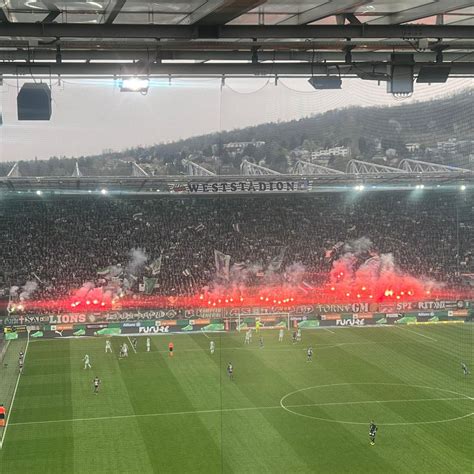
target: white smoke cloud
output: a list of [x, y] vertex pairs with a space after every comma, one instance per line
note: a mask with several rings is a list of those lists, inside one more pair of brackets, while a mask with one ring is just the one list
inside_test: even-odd
[[19, 297], [21, 301], [24, 301], [29, 299], [37, 288], [39, 284], [35, 281], [27, 281], [25, 285], [21, 287], [21, 291]]
[[144, 266], [148, 259], [148, 257], [142, 249], [138, 248], [133, 248], [129, 253], [130, 258], [126, 268], [126, 271], [131, 274], [135, 274], [138, 271]]

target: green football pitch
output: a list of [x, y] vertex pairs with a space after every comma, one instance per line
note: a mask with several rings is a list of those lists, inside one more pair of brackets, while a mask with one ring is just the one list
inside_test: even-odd
[[[0, 429], [3, 445], [0, 454], [0, 473], [219, 473], [376, 473], [469, 473], [473, 471], [474, 445], [474, 375], [463, 376], [461, 361], [474, 366], [473, 324], [441, 326], [321, 329], [303, 332], [303, 342], [292, 344], [288, 332], [280, 343], [276, 331], [263, 331], [264, 347], [260, 349], [256, 335], [250, 345], [244, 345], [243, 334], [197, 334], [152, 336], [151, 352], [146, 352], [145, 337], [139, 337], [136, 354], [126, 337], [112, 337], [113, 354], [105, 353], [105, 340], [101, 338], [33, 340], [28, 344], [24, 373], [18, 378], [18, 351], [25, 348], [26, 340], [11, 341], [1, 367], [0, 401], [12, 406], [6, 432]], [[376, 444], [371, 446], [367, 435], [371, 419], [378, 425]], [[130, 347], [128, 359], [118, 359], [119, 345], [126, 341]], [[93, 394], [92, 380], [97, 375], [102, 381], [99, 394]], [[82, 359], [86, 353], [91, 357], [92, 369], [84, 369]], [[234, 367], [234, 380], [229, 380], [225, 369], [230, 361]], [[314, 347], [313, 362], [306, 362], [307, 346]], [[175, 345], [174, 357], [170, 358], [166, 347], [171, 340]], [[216, 344], [215, 354], [208, 351], [211, 338]]]

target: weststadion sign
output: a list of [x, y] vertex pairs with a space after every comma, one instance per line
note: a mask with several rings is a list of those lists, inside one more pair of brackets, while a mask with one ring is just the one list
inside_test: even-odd
[[198, 194], [229, 193], [253, 193], [276, 192], [289, 192], [308, 191], [308, 184], [307, 180], [299, 180], [293, 181], [283, 180], [267, 181], [245, 180], [239, 180], [237, 181], [230, 181], [209, 183], [195, 182], [191, 182], [169, 185], [170, 191], [172, 192]]

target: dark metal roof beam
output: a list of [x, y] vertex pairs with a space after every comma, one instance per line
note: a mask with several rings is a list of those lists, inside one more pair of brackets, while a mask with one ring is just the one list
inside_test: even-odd
[[[86, 49], [82, 50], [76, 49], [68, 50], [61, 46], [62, 61], [95, 60], [113, 60], [117, 61], [134, 60], [148, 61], [152, 55], [148, 49], [119, 49], [102, 50]], [[202, 61], [217, 60], [221, 61], [230, 60], [249, 60], [249, 51], [223, 51], [202, 49], [204, 50], [164, 50], [160, 52], [160, 60], [198, 60]], [[21, 49], [14, 51], [9, 50], [5, 51], [0, 50], [0, 61], [29, 61], [49, 60], [54, 61], [56, 57], [56, 44], [54, 48], [48, 49], [31, 50]], [[311, 53], [303, 51], [258, 51], [259, 61], [302, 61], [309, 62], [312, 57]], [[352, 58], [353, 62], [384, 61], [390, 61], [392, 51], [362, 51], [352, 50]], [[344, 61], [345, 51], [318, 51], [315, 55], [315, 62], [332, 61]], [[434, 62], [436, 58], [436, 51], [426, 51], [424, 52], [415, 52], [413, 57], [416, 62]], [[461, 53], [448, 53], [443, 50], [443, 61], [448, 62], [458, 59]], [[463, 58], [463, 62], [474, 62], [474, 53]]]
[[345, 14], [345, 19], [351, 24], [356, 25], [360, 25], [361, 23], [361, 21], [352, 13], [347, 13], [349, 14]]
[[7, 15], [6, 15], [5, 11], [1, 8], [0, 9], [0, 23], [8, 23], [10, 22]]
[[127, 0], [115, 0], [112, 7], [111, 7], [110, 11], [106, 12], [105, 24], [112, 24], [122, 9], [125, 4]]
[[328, 2], [300, 13], [280, 22], [279, 25], [304, 25], [333, 15], [344, 14], [350, 9], [355, 9], [370, 2], [372, 0], [333, 0], [335, 1]]
[[[208, 4], [212, 4], [206, 9], [213, 8], [209, 13], [204, 15], [200, 19], [190, 23], [198, 22], [199, 24], [206, 25], [223, 25], [249, 11], [261, 5], [267, 1], [265, 0], [226, 0], [222, 1], [209, 1], [199, 8], [205, 11]], [[197, 12], [193, 12], [193, 15]]]
[[47, 0], [43, 0], [43, 4], [48, 8], [49, 12], [47, 16], [43, 19], [41, 23], [43, 24], [52, 23], [61, 13], [61, 12], [53, 1]]
[[224, 26], [202, 25], [189, 26], [185, 25], [141, 25], [119, 24], [64, 24], [50, 23], [46, 24], [24, 23], [4, 23], [0, 29], [0, 37], [66, 38], [96, 38], [98, 43], [105, 38], [122, 39], [143, 38], [192, 40], [200, 39], [301, 39], [372, 38], [376, 39], [389, 38], [415, 39], [420, 38], [455, 38], [474, 39], [474, 28], [469, 25], [369, 25], [332, 25], [302, 26], [258, 25], [252, 26], [228, 25]]
[[474, 0], [450, 0], [448, 1], [437, 1], [424, 4], [416, 7], [403, 10], [403, 11], [387, 15], [368, 21], [368, 24], [374, 25], [377, 24], [398, 24], [432, 16], [439, 15], [455, 10], [474, 6]]
[[60, 10], [54, 10], [56, 11], [51, 11], [42, 21], [43, 24], [48, 23], [52, 23], [60, 14], [61, 13]]
[[[188, 76], [200, 76], [204, 75], [215, 76], [227, 75], [259, 76], [292, 75], [298, 76], [325, 75], [339, 65], [341, 76], [357, 77], [361, 72], [385, 74], [387, 69], [387, 63], [359, 63], [353, 68], [342, 67], [347, 65], [343, 62], [319, 63], [312, 65], [308, 62], [282, 62], [253, 64], [249, 63], [201, 63], [191, 64], [167, 63], [143, 65], [142, 63], [129, 64], [111, 63], [88, 63], [82, 62], [72, 63], [64, 62], [58, 64], [54, 62], [46, 63], [18, 63], [6, 62], [0, 63], [0, 73], [14, 75], [46, 75], [50, 74], [77, 75], [100, 75], [109, 76], [138, 75], [163, 76], [167, 75]], [[451, 76], [465, 76], [474, 77], [474, 63], [464, 62], [458, 62], [451, 65]], [[433, 63], [415, 63], [413, 72], [417, 75], [421, 67]]]

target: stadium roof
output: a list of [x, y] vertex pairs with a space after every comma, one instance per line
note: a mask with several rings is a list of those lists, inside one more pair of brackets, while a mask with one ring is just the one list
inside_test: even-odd
[[474, 77], [474, 0], [468, 0], [236, 0], [170, 0], [165, 2], [145, 0], [84, 0], [80, 1], [30, 0], [9, 0], [0, 3], [0, 75], [32, 74], [95, 75], [101, 76], [146, 75], [204, 76], [209, 75], [303, 75], [332, 73], [357, 76], [363, 73], [382, 73], [394, 52], [413, 53], [416, 75], [422, 64], [450, 64], [452, 75]]

